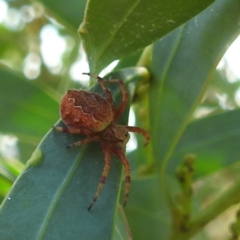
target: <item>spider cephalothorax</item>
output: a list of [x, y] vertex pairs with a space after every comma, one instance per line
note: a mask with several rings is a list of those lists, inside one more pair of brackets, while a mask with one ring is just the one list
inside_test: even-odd
[[[60, 111], [61, 117], [63, 121], [67, 126], [67, 128], [65, 128], [54, 126], [54, 129], [63, 132], [67, 132], [77, 134], [83, 134], [88, 137], [83, 140], [79, 141], [68, 146], [68, 147], [72, 147], [95, 141], [100, 141], [102, 146], [105, 158], [105, 164], [97, 190], [88, 210], [90, 210], [96, 201], [103, 187], [109, 171], [111, 158], [111, 152], [115, 154], [121, 161], [124, 166], [126, 175], [125, 178], [125, 191], [124, 206], [126, 205], [129, 193], [130, 183], [130, 168], [129, 163], [125, 155], [125, 151], [126, 145], [129, 139], [129, 132], [136, 132], [142, 134], [146, 140], [146, 145], [150, 141], [150, 137], [146, 131], [138, 127], [127, 126], [118, 124], [118, 120], [125, 108], [128, 100], [128, 94], [122, 81], [118, 80], [104, 80], [97, 76], [87, 73], [83, 73], [97, 79], [107, 97], [105, 98], [95, 93], [81, 90], [69, 90], [64, 96], [61, 102]], [[119, 106], [115, 108], [111, 94], [105, 83], [106, 81], [116, 83], [120, 86], [123, 98]]]

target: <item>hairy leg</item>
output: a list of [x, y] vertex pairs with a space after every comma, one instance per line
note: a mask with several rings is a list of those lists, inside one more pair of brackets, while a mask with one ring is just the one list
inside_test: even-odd
[[79, 134], [90, 135], [93, 133], [90, 130], [86, 129], [75, 128], [67, 127], [65, 128], [56, 126], [52, 126], [53, 129], [61, 132], [69, 133], [74, 134]]
[[113, 109], [114, 109], [113, 101], [112, 96], [108, 88], [106, 87], [105, 82], [111, 82], [116, 83], [120, 85], [121, 91], [123, 95], [123, 98], [121, 102], [119, 107], [115, 110], [114, 119], [114, 121], [117, 121], [121, 115], [125, 108], [127, 104], [128, 98], [128, 93], [122, 81], [117, 79], [105, 80], [104, 80], [98, 76], [93, 74], [88, 73], [84, 73], [82, 74], [88, 75], [97, 79], [102, 88], [105, 93], [107, 97], [108, 102], [110, 103]]
[[130, 173], [130, 166], [128, 161], [126, 157], [123, 152], [116, 148], [111, 148], [112, 152], [118, 157], [119, 157], [121, 161], [125, 168], [125, 194], [123, 204], [124, 208], [126, 206], [129, 194], [131, 178]]
[[128, 98], [129, 96], [127, 91], [122, 81], [117, 79], [113, 79], [111, 80], [107, 80], [105, 81], [116, 83], [120, 85], [118, 86], [120, 86], [123, 97], [121, 102], [118, 108], [115, 112], [114, 119], [114, 121], [117, 121], [123, 112], [127, 104]]
[[[91, 142], [96, 141], [100, 141], [100, 140], [99, 136], [88, 136], [87, 138], [77, 142], [71, 144], [66, 147], [69, 148], [70, 148], [81, 145]], [[61, 132], [65, 132], [75, 134], [84, 134], [84, 132], [80, 130], [82, 129], [68, 128], [64, 128], [55, 126], [51, 127], [56, 130]]]
[[66, 128], [55, 126], [51, 127], [55, 130], [62, 132], [72, 133], [73, 134], [78, 134], [82, 133], [80, 129], [70, 128]]
[[100, 141], [100, 138], [97, 136], [91, 136], [82, 140], [71, 144], [66, 147], [69, 148], [70, 148], [85, 144], [91, 142], [96, 141]]
[[150, 141], [150, 137], [148, 133], [148, 132], [143, 129], [138, 127], [128, 126], [124, 126], [129, 132], [133, 132], [142, 134], [146, 141], [144, 146], [146, 146]]
[[98, 76], [90, 73], [82, 73], [82, 74], [90, 76], [96, 79], [102, 88], [107, 97], [107, 101], [109, 102], [112, 107], [113, 107], [113, 101], [112, 96], [109, 90], [106, 85], [104, 80]]
[[111, 161], [110, 150], [109, 148], [103, 145], [103, 150], [105, 158], [105, 163], [104, 167], [100, 180], [97, 190], [93, 199], [91, 203], [88, 208], [88, 212], [91, 209], [97, 200], [101, 192], [107, 178], [109, 172], [110, 166]]

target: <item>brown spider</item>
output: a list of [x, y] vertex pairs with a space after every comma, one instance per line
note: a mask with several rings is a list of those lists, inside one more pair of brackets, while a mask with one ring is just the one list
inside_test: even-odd
[[[55, 126], [53, 128], [61, 132], [66, 132], [76, 134], [83, 134], [88, 136], [85, 139], [74, 143], [66, 147], [72, 147], [95, 141], [100, 141], [105, 157], [105, 164], [97, 190], [93, 199], [87, 210], [90, 210], [93, 206], [99, 196], [108, 175], [111, 161], [111, 152], [115, 154], [121, 161], [125, 168], [125, 196], [123, 205], [126, 205], [128, 198], [130, 186], [130, 168], [129, 163], [125, 155], [126, 144], [129, 139], [129, 132], [134, 132], [142, 134], [146, 140], [145, 146], [149, 143], [150, 139], [149, 134], [144, 130], [138, 127], [120, 125], [116, 124], [118, 120], [125, 108], [128, 100], [128, 94], [122, 81], [118, 80], [104, 80], [98, 76], [93, 75], [89, 73], [82, 73], [88, 75], [97, 79], [107, 98], [105, 98], [93, 92], [78, 90], [69, 90], [63, 97], [60, 107], [61, 118], [68, 128], [64, 128]], [[114, 107], [112, 96], [109, 89], [105, 85], [105, 81], [119, 84], [123, 97], [119, 107]]]

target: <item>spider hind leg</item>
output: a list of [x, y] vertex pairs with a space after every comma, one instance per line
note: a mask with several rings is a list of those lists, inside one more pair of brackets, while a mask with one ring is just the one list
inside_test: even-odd
[[67, 146], [67, 148], [70, 148], [85, 144], [91, 142], [96, 141], [100, 141], [100, 138], [97, 136], [91, 136], [89, 137], [84, 139], [80, 141], [78, 141]]

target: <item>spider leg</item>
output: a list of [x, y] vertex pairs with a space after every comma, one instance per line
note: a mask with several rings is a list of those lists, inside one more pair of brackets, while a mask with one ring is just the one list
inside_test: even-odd
[[53, 129], [61, 132], [65, 132], [74, 134], [78, 134], [82, 133], [80, 129], [72, 128], [65, 128], [56, 126], [52, 126]]
[[80, 134], [91, 135], [92, 133], [92, 131], [91, 131], [86, 128], [85, 129], [83, 128], [75, 128], [69, 127], [65, 128], [56, 126], [52, 126], [53, 129], [58, 131], [67, 133], [76, 134]]
[[117, 121], [123, 112], [127, 104], [128, 98], [129, 96], [127, 91], [122, 81], [117, 79], [111, 79], [113, 80], [108, 80], [106, 81], [111, 82], [119, 84], [119, 86], [120, 86], [123, 97], [119, 107], [118, 108], [115, 112], [114, 117], [114, 121]]
[[82, 74], [91, 76], [92, 77], [96, 79], [102, 88], [107, 97], [107, 101], [109, 102], [112, 107], [113, 107], [113, 101], [112, 96], [109, 89], [107, 87], [104, 80], [100, 77], [96, 75], [89, 73], [82, 73]]
[[101, 192], [107, 178], [109, 172], [110, 166], [111, 161], [110, 150], [109, 148], [103, 145], [103, 150], [105, 157], [105, 163], [104, 167], [100, 180], [97, 190], [90, 205], [89, 204], [88, 211], [93, 207], [93, 206], [97, 200]]
[[148, 132], [143, 129], [138, 127], [128, 126], [124, 126], [129, 132], [133, 132], [142, 134], [146, 141], [144, 145], [145, 147], [150, 141], [150, 137], [148, 133]]
[[105, 80], [105, 81], [103, 79], [98, 76], [88, 73], [84, 73], [82, 74], [88, 75], [97, 79], [102, 88], [105, 93], [107, 97], [107, 99], [111, 105], [114, 110], [114, 108], [112, 96], [108, 88], [106, 86], [104, 81], [110, 82], [116, 83], [120, 85], [121, 91], [123, 95], [123, 98], [117, 110], [116, 108], [114, 115], [114, 119], [112, 120], [116, 121], [118, 120], [125, 108], [127, 104], [128, 98], [128, 93], [122, 81], [117, 79]]
[[112, 147], [111, 149], [114, 154], [118, 157], [119, 157], [121, 161], [125, 168], [125, 194], [123, 204], [124, 208], [125, 207], [128, 199], [130, 187], [131, 178], [130, 173], [130, 166], [128, 161], [126, 157], [123, 152], [116, 148], [114, 148]]
[[69, 148], [70, 148], [85, 144], [91, 142], [95, 141], [99, 141], [100, 140], [99, 136], [91, 136], [87, 138], [77, 142], [71, 144], [66, 147]]

